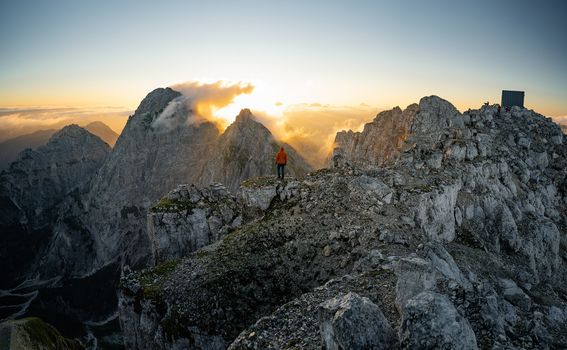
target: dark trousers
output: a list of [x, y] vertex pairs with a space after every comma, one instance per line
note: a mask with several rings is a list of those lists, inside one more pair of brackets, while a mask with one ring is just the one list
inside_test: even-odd
[[277, 174], [279, 179], [281, 177], [283, 180], [284, 176], [284, 171], [285, 165], [283, 164], [277, 164]]

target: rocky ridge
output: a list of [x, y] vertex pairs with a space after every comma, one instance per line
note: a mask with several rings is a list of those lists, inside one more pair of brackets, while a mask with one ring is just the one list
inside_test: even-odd
[[9, 286], [14, 283], [16, 278], [23, 279], [33, 264], [54, 234], [50, 226], [59, 219], [59, 209], [63, 202], [77, 201], [81, 194], [85, 192], [91, 179], [107, 158], [110, 151], [109, 146], [99, 138], [77, 125], [69, 125], [54, 134], [48, 142], [36, 150], [27, 149], [19, 154], [18, 160], [12, 163], [9, 169], [2, 172], [0, 176], [0, 202], [1, 206], [0, 225], [2, 229], [0, 262], [3, 273], [2, 284]]
[[[498, 115], [496, 105], [460, 113], [448, 102], [432, 95], [402, 111], [398, 108], [381, 114], [360, 133], [338, 133], [331, 169], [317, 171], [301, 181], [287, 181], [273, 192], [273, 184], [260, 180], [252, 186], [244, 186], [235, 198], [244, 212], [254, 212], [256, 219], [228, 229], [219, 241], [149, 270], [123, 273], [120, 292], [120, 319], [128, 348], [187, 348], [318, 348], [322, 345], [361, 348], [368, 344], [377, 347], [419, 348], [561, 348], [567, 346], [567, 215], [567, 150], [560, 127], [532, 110], [516, 108]], [[365, 315], [376, 315], [373, 327], [393, 327], [394, 339], [378, 339], [341, 325], [369, 322]], [[330, 305], [359, 311], [346, 313], [344, 323], [327, 311]], [[166, 227], [160, 235], [174, 234]]]
[[[149, 93], [128, 121], [121, 135], [107, 160], [96, 175], [88, 192], [79, 205], [68, 205], [65, 210], [65, 216], [75, 218], [74, 225], [58, 224], [55, 229], [60, 233], [57, 241], [53, 241], [42, 262], [41, 272], [45, 275], [59, 274], [63, 270], [72, 275], [87, 275], [114, 261], [133, 266], [146, 266], [153, 263], [151, 242], [148, 235], [147, 217], [150, 207], [164, 195], [182, 183], [206, 185], [223, 180], [231, 191], [242, 181], [251, 176], [258, 176], [272, 173], [276, 143], [268, 129], [255, 120], [249, 110], [243, 110], [232, 125], [222, 134], [212, 122], [196, 118], [180, 93], [169, 88], [160, 88]], [[296, 164], [290, 173], [301, 177], [310, 167], [290, 148], [291, 156]], [[88, 254], [77, 255], [75, 249], [75, 247], [93, 247]]]
[[36, 150], [27, 149], [19, 154], [17, 161], [13, 162], [8, 170], [1, 174], [2, 196], [7, 198], [24, 211], [24, 221], [33, 228], [38, 228], [49, 224], [51, 220], [47, 212], [66, 197], [74, 189], [86, 185], [87, 181], [101, 166], [110, 152], [110, 148], [99, 137], [76, 125], [69, 125], [54, 134], [46, 145], [40, 147]]
[[[22, 289], [33, 291], [15, 311], [56, 314], [55, 319], [65, 318], [79, 322], [110, 319], [114, 311], [108, 306], [117, 303], [113, 291], [117, 285], [116, 268], [123, 264], [137, 267], [150, 266], [161, 259], [160, 252], [173, 251], [177, 254], [187, 254], [187, 249], [174, 250], [173, 245], [190, 244], [183, 237], [181, 243], [166, 239], [167, 245], [150, 229], [153, 224], [167, 224], [169, 215], [152, 211], [152, 207], [164, 195], [182, 183], [208, 185], [220, 180], [233, 187], [249, 177], [275, 173], [273, 161], [277, 144], [268, 129], [255, 120], [249, 110], [244, 110], [226, 132], [221, 134], [214, 123], [195, 117], [180, 92], [167, 88], [150, 92], [129, 120], [112, 151], [104, 142], [77, 126], [68, 127], [56, 134], [48, 145], [35, 151], [27, 151], [22, 154], [25, 161], [12, 164], [15, 172], [1, 175], [9, 180], [2, 192], [0, 218], [12, 234], [1, 237], [11, 244], [2, 245], [1, 265], [8, 266], [1, 282], [8, 292], [19, 291], [19, 282], [28, 279]], [[213, 188], [200, 194], [207, 204], [192, 203], [203, 208], [203, 215], [192, 215], [184, 228], [207, 221], [207, 233], [203, 234], [203, 226], [196, 226], [197, 237], [193, 242], [195, 249], [216, 240], [230, 228], [238, 224], [237, 220], [228, 226], [228, 210], [233, 210], [238, 219], [240, 210], [229, 203], [232, 197], [226, 188]], [[294, 176], [301, 177], [310, 168], [292, 148], [288, 152], [293, 164], [289, 170]], [[80, 287], [98, 291], [102, 279], [106, 287], [96, 305], [88, 301], [89, 293], [79, 292]], [[205, 207], [215, 200], [229, 205], [218, 212], [209, 212]], [[2, 317], [11, 315], [13, 299], [9, 295], [5, 300], [9, 305]], [[36, 221], [33, 235], [26, 234], [31, 219]], [[154, 214], [155, 221], [148, 227], [148, 214]], [[249, 163], [251, 154], [264, 159]], [[43, 302], [56, 296], [57, 302]], [[97, 145], [104, 150], [104, 158], [99, 151]], [[23, 220], [20, 212], [29, 213]], [[23, 244], [21, 237], [30, 240]], [[42, 290], [37, 298], [36, 290]]]

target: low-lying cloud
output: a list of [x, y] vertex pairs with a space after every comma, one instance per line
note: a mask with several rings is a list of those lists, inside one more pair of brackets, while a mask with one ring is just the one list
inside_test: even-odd
[[0, 108], [0, 142], [22, 135], [31, 133], [39, 130], [58, 129], [70, 124], [77, 124], [83, 126], [95, 121], [100, 121], [106, 124], [116, 132], [120, 133], [132, 111], [122, 108], [107, 107], [93, 108], [79, 108], [69, 107], [61, 108], [39, 107], [32, 108]]

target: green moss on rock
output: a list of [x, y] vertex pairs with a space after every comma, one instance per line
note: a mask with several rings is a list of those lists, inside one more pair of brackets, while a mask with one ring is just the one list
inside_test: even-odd
[[172, 212], [176, 213], [181, 212], [186, 210], [190, 211], [196, 207], [195, 204], [188, 201], [184, 201], [174, 200], [167, 198], [162, 198], [156, 205], [150, 208], [150, 212]]
[[54, 327], [35, 317], [30, 317], [22, 319], [6, 321], [0, 324], [0, 349], [46, 349], [69, 350], [84, 349], [83, 345], [76, 340], [69, 339], [62, 336]]
[[160, 297], [160, 292], [162, 291], [163, 285], [167, 278], [175, 269], [181, 260], [179, 259], [175, 259], [173, 260], [167, 261], [151, 269], [142, 271], [139, 276], [139, 280], [144, 298], [156, 301], [159, 301]]
[[272, 185], [276, 185], [281, 182], [274, 176], [263, 176], [261, 177], [255, 177], [247, 180], [241, 183], [241, 187], [248, 188], [258, 188]]

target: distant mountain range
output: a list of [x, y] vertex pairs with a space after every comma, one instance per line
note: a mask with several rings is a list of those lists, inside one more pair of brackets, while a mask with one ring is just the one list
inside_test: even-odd
[[[59, 129], [48, 129], [46, 130], [39, 130], [32, 133], [18, 136], [0, 143], [0, 170], [6, 169], [10, 163], [16, 160], [18, 154], [23, 150], [28, 148], [35, 149], [40, 146], [46, 144], [49, 140]], [[101, 138], [105, 142], [112, 147], [113, 147], [117, 140], [119, 135], [102, 122], [96, 121], [84, 126], [85, 129]]]

